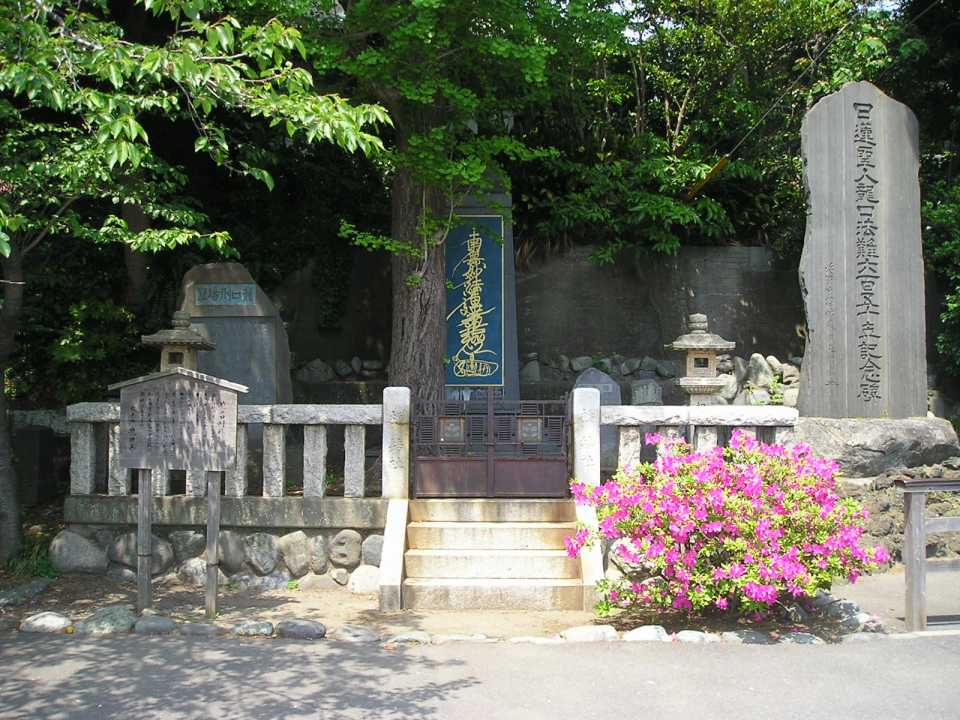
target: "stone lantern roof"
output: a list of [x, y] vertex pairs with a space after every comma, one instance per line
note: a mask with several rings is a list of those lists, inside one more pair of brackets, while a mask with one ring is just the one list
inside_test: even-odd
[[672, 343], [664, 346], [668, 349], [676, 351], [733, 350], [736, 344], [708, 331], [708, 322], [706, 314], [690, 314], [688, 318], [689, 333], [680, 336]]
[[173, 328], [161, 330], [154, 334], [142, 336], [141, 341], [144, 346], [152, 347], [177, 346], [189, 348], [200, 351], [210, 351], [215, 349], [215, 345], [202, 335], [191, 329], [189, 314], [180, 310], [173, 313]]

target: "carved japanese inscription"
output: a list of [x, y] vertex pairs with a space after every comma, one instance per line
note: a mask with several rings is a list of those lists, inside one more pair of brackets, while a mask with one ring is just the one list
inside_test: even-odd
[[801, 414], [829, 417], [912, 417], [926, 414], [926, 372], [923, 269], [920, 237], [917, 124], [911, 111], [866, 82], [852, 83], [817, 103], [804, 118], [802, 140], [809, 208], [800, 274], [807, 317], [807, 342], [803, 361], [799, 403]]
[[166, 467], [171, 469], [221, 471], [232, 467], [235, 458], [237, 427], [237, 392], [226, 388], [183, 375], [169, 375], [126, 386], [121, 389], [120, 452], [121, 463], [128, 468]]

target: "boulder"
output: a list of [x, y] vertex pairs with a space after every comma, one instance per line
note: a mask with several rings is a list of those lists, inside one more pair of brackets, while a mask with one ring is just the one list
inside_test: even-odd
[[372, 565], [359, 565], [351, 574], [348, 583], [348, 588], [352, 594], [369, 594], [379, 592], [379, 568]]
[[953, 427], [947, 420], [936, 418], [882, 419], [845, 419], [800, 417], [795, 432], [795, 441], [809, 445], [815, 455], [836, 460], [842, 474], [851, 477], [873, 477], [898, 467], [913, 467], [938, 463], [960, 453], [960, 445]]
[[770, 394], [766, 389], [748, 387], [740, 391], [736, 396], [732, 404], [743, 406], [757, 406], [768, 405], [770, 402]]
[[331, 590], [335, 589], [339, 590], [342, 586], [334, 581], [330, 574], [325, 574], [319, 575], [311, 573], [305, 576], [299, 580], [299, 589], [305, 591], [316, 591]]
[[799, 392], [799, 388], [795, 387], [788, 387], [783, 390], [782, 396], [783, 398], [783, 405], [786, 407], [796, 408], [797, 407]]
[[739, 384], [734, 374], [724, 374], [719, 376], [724, 379], [724, 384], [719, 390], [717, 394], [725, 400], [729, 402], [735, 399], [739, 391]]
[[0, 592], [0, 608], [12, 607], [23, 604], [32, 599], [40, 594], [53, 582], [53, 578], [43, 577], [37, 577], [26, 583], [21, 584]]
[[588, 356], [578, 356], [570, 360], [570, 366], [573, 371], [577, 373], [581, 372], [591, 367], [592, 367], [593, 361], [592, 357]]
[[75, 632], [79, 634], [98, 635], [129, 632], [134, 626], [137, 621], [137, 617], [132, 607], [128, 605], [112, 605], [97, 610], [89, 617], [75, 624]]
[[90, 573], [99, 574], [105, 572], [108, 564], [107, 553], [104, 549], [98, 546], [96, 542], [70, 530], [62, 530], [51, 542], [49, 553], [51, 563], [58, 572], [66, 574], [71, 573]]
[[330, 542], [328, 552], [330, 562], [335, 565], [351, 569], [360, 564], [362, 540], [360, 533], [351, 529], [346, 529], [339, 532]]
[[331, 638], [338, 641], [352, 643], [356, 643], [379, 642], [380, 638], [379, 634], [367, 627], [346, 625], [338, 628], [331, 633]]
[[732, 359], [735, 377], [736, 377], [738, 384], [742, 384], [746, 379], [748, 371], [748, 366], [745, 360], [735, 355]]
[[134, 633], [142, 635], [155, 635], [170, 634], [176, 630], [176, 623], [168, 617], [149, 615], [151, 616], [144, 616], [137, 620], [134, 626]]
[[561, 354], [558, 359], [558, 369], [562, 372], [569, 372], [571, 369], [571, 362], [569, 358], [565, 355]]
[[[177, 574], [178, 579], [185, 585], [193, 587], [206, 587], [207, 568], [205, 559], [201, 557], [195, 558], [191, 558], [183, 562], [178, 569]], [[222, 570], [218, 570], [218, 585], [223, 586], [228, 583], [228, 579]]]
[[363, 542], [361, 548], [361, 559], [363, 565], [380, 566], [384, 536], [377, 533], [366, 538]]
[[304, 619], [289, 619], [278, 622], [276, 626], [276, 633], [278, 637], [309, 640], [321, 639], [325, 637], [326, 633], [326, 627], [321, 623], [316, 621]]
[[785, 385], [790, 386], [798, 384], [800, 380], [800, 371], [796, 366], [789, 364], [782, 364], [781, 369], [782, 383]]
[[674, 635], [676, 642], [702, 644], [720, 642], [720, 637], [712, 633], [692, 630], [681, 630]]
[[657, 362], [655, 370], [656, 374], [660, 377], [669, 379], [677, 377], [677, 372], [675, 364], [671, 361]]
[[264, 590], [270, 590], [287, 589], [292, 579], [290, 572], [281, 564], [276, 567], [269, 575], [259, 578], [257, 585]]
[[116, 564], [111, 564], [106, 573], [106, 577], [116, 582], [130, 584], [136, 583], [137, 579], [137, 573], [133, 570], [122, 565]]
[[318, 384], [331, 381], [335, 376], [335, 371], [327, 363], [320, 359], [314, 359], [299, 369], [296, 373], [296, 379], [301, 382], [308, 384]]
[[328, 568], [328, 560], [327, 545], [323, 536], [319, 535], [312, 538], [310, 545], [310, 557], [309, 561], [310, 567], [310, 571], [319, 575], [324, 574]]
[[354, 356], [350, 362], [350, 366], [355, 374], [360, 374], [362, 367], [362, 361], [358, 356]]
[[768, 365], [774, 374], [774, 375], [778, 375], [781, 373], [783, 365], [779, 359], [772, 355], [770, 355], [765, 358]]
[[[137, 532], [128, 532], [116, 538], [107, 551], [108, 558], [113, 562], [133, 569], [137, 569]], [[155, 576], [163, 573], [173, 565], [175, 558], [173, 547], [169, 542], [154, 535], [151, 539], [152, 554], [151, 559], [151, 575]]]
[[332, 568], [329, 575], [336, 584], [343, 586], [347, 584], [349, 580], [350, 574], [345, 568]]
[[218, 563], [225, 573], [230, 574], [237, 573], [244, 569], [245, 551], [243, 537], [235, 532], [231, 531], [220, 531], [218, 538]]
[[279, 551], [276, 539], [273, 535], [263, 532], [250, 534], [244, 538], [244, 543], [246, 559], [254, 571], [259, 575], [264, 576], [272, 573], [279, 559]]
[[616, 630], [610, 625], [583, 625], [569, 628], [560, 632], [559, 636], [563, 639], [569, 642], [611, 642], [619, 640], [619, 636]]
[[774, 377], [774, 373], [767, 361], [760, 353], [755, 353], [750, 356], [747, 371], [746, 382], [751, 385], [757, 388], [769, 388], [773, 381]]
[[226, 627], [210, 623], [198, 622], [185, 622], [178, 628], [181, 635], [197, 637], [211, 637], [222, 636], [228, 634], [230, 630]]
[[65, 631], [73, 625], [72, 621], [67, 617], [59, 613], [53, 612], [43, 612], [26, 618], [20, 623], [19, 630], [22, 632], [38, 632], [57, 633]]
[[334, 370], [337, 376], [341, 378], [348, 378], [353, 374], [353, 370], [350, 364], [340, 358], [334, 362]]
[[292, 576], [298, 578], [306, 574], [310, 569], [310, 538], [302, 531], [296, 531], [282, 536], [277, 542], [280, 554]]
[[522, 368], [519, 376], [521, 382], [540, 382], [541, 378], [541, 373], [539, 361], [533, 360], [526, 363]]
[[636, 628], [624, 634], [622, 639], [626, 642], [671, 642], [671, 638], [668, 632], [661, 625], [649, 625]]
[[651, 372], [656, 372], [658, 364], [656, 360], [648, 356], [644, 356], [641, 360], [640, 369], [644, 371]]
[[182, 530], [170, 533], [169, 538], [178, 562], [182, 562], [187, 559], [199, 557], [206, 550], [206, 539], [204, 534], [200, 532], [191, 530]]
[[642, 361], [640, 358], [629, 358], [624, 361], [622, 369], [622, 374], [628, 375], [633, 373], [640, 369]]
[[231, 631], [234, 635], [246, 637], [269, 637], [273, 635], [274, 627], [271, 622], [265, 621], [246, 620], [239, 623], [233, 627]]

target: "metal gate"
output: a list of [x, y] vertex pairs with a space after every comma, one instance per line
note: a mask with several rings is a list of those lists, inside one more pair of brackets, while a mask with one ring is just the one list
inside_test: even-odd
[[480, 400], [419, 403], [415, 409], [413, 443], [415, 490], [416, 497], [562, 497], [567, 494], [569, 474], [567, 464], [567, 405], [565, 401], [508, 401], [491, 395]]

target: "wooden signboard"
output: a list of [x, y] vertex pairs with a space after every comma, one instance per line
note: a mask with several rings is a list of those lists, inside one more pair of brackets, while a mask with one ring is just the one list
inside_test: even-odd
[[218, 574], [217, 548], [220, 520], [220, 474], [234, 464], [236, 452], [238, 393], [248, 391], [244, 386], [180, 367], [112, 385], [109, 389], [121, 391], [120, 436], [120, 460], [122, 468], [139, 470], [138, 495], [138, 606], [140, 610], [151, 606], [150, 568], [152, 551], [151, 530], [152, 487], [151, 468], [156, 467], [173, 469], [206, 471], [208, 516], [207, 521], [207, 565], [206, 616], [212, 619], [216, 614], [216, 589]]
[[235, 461], [238, 394], [242, 387], [210, 376], [176, 367], [172, 370], [120, 384], [121, 394], [120, 434], [121, 438], [120, 464], [128, 468], [164, 467], [182, 470], [226, 471]]

